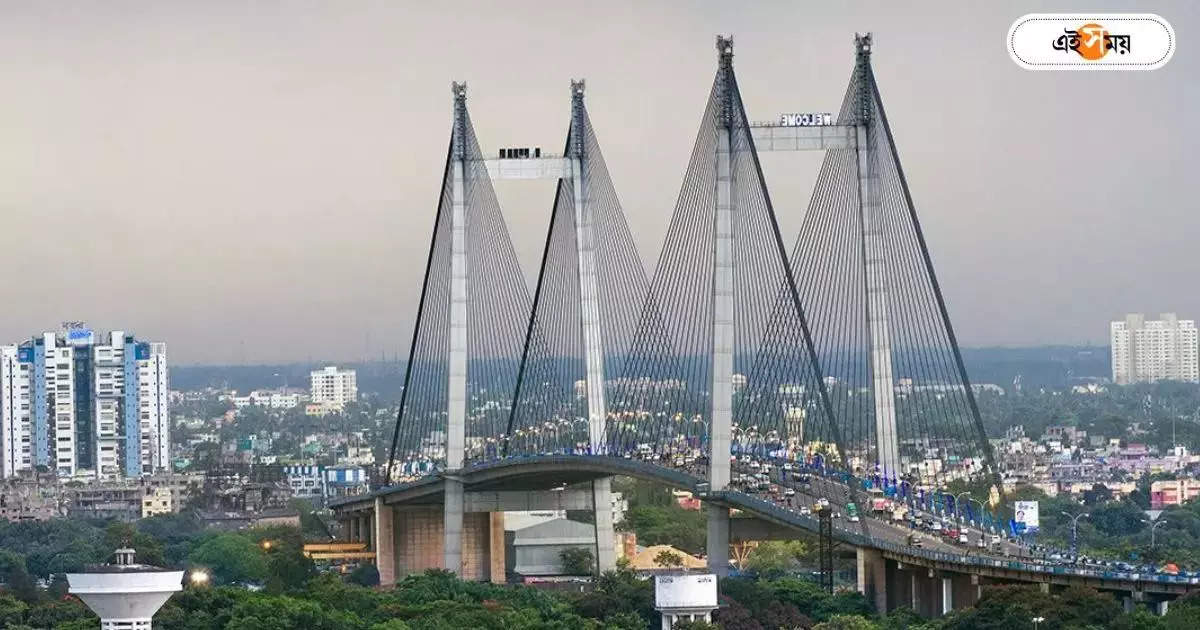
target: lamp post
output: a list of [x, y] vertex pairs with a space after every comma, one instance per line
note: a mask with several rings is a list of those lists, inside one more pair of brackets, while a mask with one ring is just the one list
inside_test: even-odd
[[970, 495], [969, 491], [964, 491], [955, 496], [955, 517], [960, 529], [962, 524], [961, 513], [961, 497], [966, 496], [970, 499]]
[[1155, 532], [1158, 527], [1165, 524], [1165, 520], [1160, 520], [1152, 525], [1151, 530], [1151, 548], [1154, 549], [1156, 543]]
[[1074, 558], [1077, 554], [1077, 522], [1079, 518], [1088, 517], [1089, 513], [1082, 513], [1073, 516], [1067, 512], [1063, 511], [1062, 514], [1071, 520], [1071, 538], [1070, 555]]
[[1031, 618], [1035, 629], [1036, 630], [1040, 627], [1040, 623], [1045, 621], [1045, 618], [1042, 616]]

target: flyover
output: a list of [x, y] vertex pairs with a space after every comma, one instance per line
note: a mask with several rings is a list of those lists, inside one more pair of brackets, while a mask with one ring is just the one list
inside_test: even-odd
[[[1051, 564], [992, 553], [929, 539], [922, 548], [907, 544], [908, 528], [865, 514], [860, 528], [844, 521], [833, 529], [833, 539], [856, 552], [859, 591], [871, 597], [880, 611], [906, 605], [931, 616], [975, 603], [983, 586], [992, 583], [1030, 583], [1046, 588], [1079, 585], [1115, 592], [1129, 605], [1140, 602], [1162, 606], [1168, 601], [1200, 587], [1200, 578], [1115, 571]], [[473, 464], [453, 474], [467, 493], [467, 513], [554, 507], [533, 497], [551, 497], [597, 479], [624, 476], [691, 492], [705, 502], [735, 511], [739, 516], [731, 519], [731, 540], [743, 540], [742, 532], [752, 533], [754, 538], [786, 538], [798, 533], [819, 534], [819, 519], [796, 509], [737, 490], [709, 491], [704, 480], [689, 473], [631, 457], [553, 454], [505, 458]], [[404, 559], [418, 555], [412, 547], [438, 538], [439, 531], [385, 535], [388, 521], [395, 523], [395, 513], [442, 509], [447, 473], [438, 472], [419, 479], [382, 488], [365, 495], [344, 498], [331, 505], [344, 527], [344, 538], [370, 543], [386, 584], [406, 573], [433, 566], [407, 566]], [[824, 479], [813, 493], [797, 492], [805, 505], [824, 497], [838, 507], [848, 487], [833, 479]], [[589, 509], [590, 491], [583, 500], [568, 499], [562, 505], [569, 509]], [[503, 551], [474, 546], [480, 558]], [[475, 576], [480, 579], [503, 580], [503, 573]], [[436, 530], [441, 518], [427, 519], [424, 525]], [[376, 514], [393, 512], [381, 519]]]

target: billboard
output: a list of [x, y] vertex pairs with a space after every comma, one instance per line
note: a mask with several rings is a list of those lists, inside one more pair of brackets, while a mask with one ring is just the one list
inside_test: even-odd
[[66, 331], [66, 339], [69, 345], [93, 345], [94, 334], [92, 330], [87, 328], [79, 327], [77, 328], [71, 328]]
[[1018, 531], [1023, 531], [1026, 533], [1034, 533], [1038, 531], [1039, 527], [1039, 505], [1037, 501], [1016, 501], [1014, 505], [1015, 516], [1014, 520]]
[[661, 575], [655, 577], [655, 609], [688, 608], [717, 608], [717, 577], [712, 574], [700, 574], [696, 575], [687, 574], [683, 575]]

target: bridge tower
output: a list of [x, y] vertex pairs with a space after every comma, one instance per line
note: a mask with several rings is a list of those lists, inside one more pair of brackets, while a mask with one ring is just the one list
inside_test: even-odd
[[468, 290], [466, 251], [466, 203], [465, 180], [467, 169], [466, 132], [467, 128], [466, 83], [456, 83], [452, 84], [453, 98], [453, 130], [451, 144], [452, 192], [450, 275], [448, 394], [445, 465], [446, 471], [443, 531], [444, 568], [459, 575], [462, 571], [463, 485], [453, 474], [464, 466], [467, 383], [467, 314]]
[[878, 132], [874, 123], [874, 96], [870, 62], [872, 36], [868, 33], [855, 37], [856, 65], [855, 75], [857, 97], [855, 116], [857, 183], [861, 248], [866, 290], [866, 316], [869, 333], [869, 358], [873, 396], [877, 463], [884, 478], [891, 478], [901, 473], [900, 468], [890, 326], [888, 316], [888, 270], [884, 251], [886, 226], [881, 211], [880, 188], [877, 152], [879, 144], [873, 136]]
[[[636, 323], [640, 298], [646, 293], [645, 275], [585, 107], [585, 82], [571, 81], [571, 116], [563, 155], [536, 154], [497, 161], [493, 177], [503, 179], [557, 179], [556, 195], [525, 337], [503, 452], [504, 456], [587, 452], [598, 455], [610, 453], [607, 388], [615, 377]], [[611, 509], [611, 480], [603, 477], [592, 482], [596, 540], [596, 568], [601, 571], [616, 568]]]
[[[578, 279], [580, 326], [582, 335], [589, 448], [594, 455], [607, 453], [604, 353], [600, 301], [600, 291], [596, 258], [596, 241], [593, 211], [588, 199], [588, 182], [584, 181], [589, 174], [587, 148], [588, 123], [584, 102], [585, 82], [571, 80], [571, 120], [566, 154], [571, 163], [572, 191], [574, 213], [576, 264]], [[611, 477], [592, 481], [596, 545], [596, 568], [599, 573], [616, 569], [614, 530], [611, 500]]]
[[[869, 34], [855, 34], [855, 67], [836, 119], [789, 121], [785, 115], [779, 124], [756, 125], [752, 132], [759, 150], [825, 150], [826, 155], [793, 252], [793, 266], [802, 303], [813, 310], [812, 337], [829, 383], [835, 416], [848, 444], [865, 460], [872, 449], [879, 475], [890, 481], [913, 475], [923, 459], [959, 462], [960, 469], [944, 471], [952, 477], [987, 470], [997, 480], [991, 452], [931, 258], [899, 158], [872, 67], [873, 37]], [[869, 397], [859, 393], [869, 384]]]
[[[516, 379], [515, 371], [496, 368], [519, 354], [529, 305], [528, 291], [491, 183], [491, 164], [480, 151], [467, 108], [467, 84], [455, 82], [451, 86], [453, 105], [451, 132], [439, 200], [385, 480], [442, 472], [445, 479], [442, 521], [423, 523], [431, 538], [441, 538], [440, 566], [461, 575], [478, 575], [482, 570], [473, 563], [464, 573], [464, 490], [458, 472], [487, 453], [480, 446], [502, 431], [507, 412], [504, 397], [510, 395]], [[392, 530], [393, 510], [381, 504], [376, 511], [376, 530]], [[391, 554], [392, 537], [380, 535], [374, 540], [381, 558]], [[381, 575], [391, 578], [391, 563], [380, 562]], [[478, 536], [479, 524], [473, 522], [469, 538]]]
[[[733, 39], [717, 36], [718, 70], [714, 89], [717, 101], [716, 123], [716, 167], [715, 216], [713, 232], [712, 301], [712, 329], [711, 408], [709, 436], [709, 483], [712, 492], [727, 489], [731, 475], [730, 463], [733, 397], [734, 322], [734, 202], [732, 193], [731, 134], [735, 116], [733, 110]], [[729, 558], [729, 509], [711, 504], [706, 507], [708, 512], [707, 553], [710, 569], [721, 575], [727, 574]]]

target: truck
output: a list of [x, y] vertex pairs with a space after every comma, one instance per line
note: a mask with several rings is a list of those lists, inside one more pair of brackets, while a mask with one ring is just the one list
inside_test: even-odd
[[887, 499], [885, 498], [882, 490], [878, 488], [873, 488], [869, 490], [871, 510], [876, 513], [879, 513], [887, 511]]
[[857, 505], [853, 502], [847, 502], [846, 507], [847, 518], [849, 522], [860, 522]]

